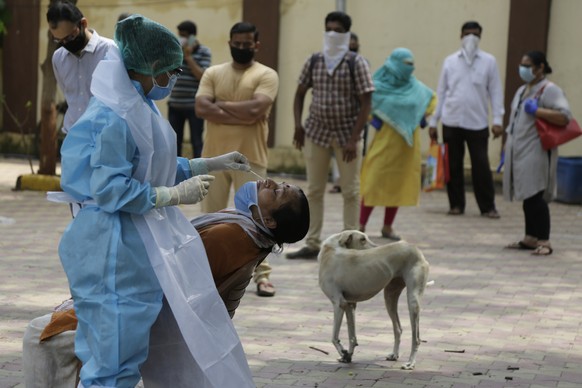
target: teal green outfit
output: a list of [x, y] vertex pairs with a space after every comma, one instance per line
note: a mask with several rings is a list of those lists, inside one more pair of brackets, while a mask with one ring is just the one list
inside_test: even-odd
[[413, 134], [424, 116], [433, 95], [433, 91], [412, 75], [414, 68], [413, 64], [414, 59], [411, 51], [405, 48], [396, 48], [382, 65], [373, 75], [375, 90], [372, 96], [372, 114], [391, 126], [403, 137], [409, 146], [413, 146]]

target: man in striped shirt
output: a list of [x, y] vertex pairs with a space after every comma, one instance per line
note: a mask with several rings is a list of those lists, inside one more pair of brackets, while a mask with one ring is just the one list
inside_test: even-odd
[[175, 131], [177, 135], [177, 148], [178, 156], [182, 156], [182, 146], [184, 134], [184, 126], [187, 119], [190, 129], [190, 137], [194, 159], [200, 157], [203, 145], [202, 136], [204, 125], [204, 120], [195, 115], [195, 97], [198, 90], [200, 80], [206, 68], [210, 67], [211, 59], [211, 52], [209, 48], [199, 43], [197, 39], [197, 27], [195, 23], [191, 21], [184, 21], [177, 26], [179, 38], [183, 48], [184, 57], [184, 61], [182, 65], [182, 72], [175, 85], [170, 96], [168, 104], [168, 120]]

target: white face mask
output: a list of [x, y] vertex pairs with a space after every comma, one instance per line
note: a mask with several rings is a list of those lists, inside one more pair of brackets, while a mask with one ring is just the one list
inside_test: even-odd
[[328, 31], [324, 33], [323, 48], [323, 54], [328, 74], [331, 76], [336, 67], [340, 64], [342, 59], [349, 50], [350, 32], [340, 33], [333, 31]]
[[480, 38], [472, 34], [468, 34], [470, 35], [465, 35], [462, 39], [462, 51], [465, 58], [468, 64], [472, 64], [478, 49]]
[[178, 38], [181, 46], [188, 46], [193, 47], [196, 42], [196, 35], [190, 35], [187, 37], [179, 36]]

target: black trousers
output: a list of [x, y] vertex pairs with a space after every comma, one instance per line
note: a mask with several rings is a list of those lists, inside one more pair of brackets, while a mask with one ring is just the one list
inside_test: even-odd
[[474, 193], [480, 212], [485, 213], [495, 209], [495, 196], [493, 180], [488, 157], [488, 147], [489, 129], [487, 128], [480, 130], [469, 130], [457, 127], [450, 127], [443, 124], [443, 141], [448, 144], [450, 175], [450, 180], [447, 186], [450, 209], [457, 208], [464, 212], [466, 204], [465, 194], [464, 167], [465, 142], [469, 151], [471, 161], [472, 169], [471, 173]]
[[550, 216], [549, 207], [543, 196], [545, 191], [541, 191], [533, 196], [528, 198], [523, 201], [523, 210], [525, 218], [525, 234], [531, 236], [535, 237], [539, 240], [549, 240], [550, 232]]
[[194, 108], [190, 109], [179, 109], [168, 107], [168, 121], [176, 133], [177, 137], [177, 155], [182, 157], [182, 148], [184, 133], [184, 126], [187, 119], [190, 129], [190, 136], [194, 157], [197, 158], [201, 156], [203, 145], [202, 137], [204, 126], [204, 120], [196, 116]]

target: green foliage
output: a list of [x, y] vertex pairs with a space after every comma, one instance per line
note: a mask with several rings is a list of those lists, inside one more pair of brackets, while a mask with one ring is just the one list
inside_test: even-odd
[[7, 24], [9, 23], [10, 19], [10, 13], [6, 5], [4, 0], [0, 0], [0, 39], [3, 37], [6, 32]]
[[20, 155], [29, 156], [35, 158], [39, 158], [39, 151], [37, 137], [36, 133], [23, 136], [16, 134], [3, 132], [0, 129], [0, 154], [9, 155]]

